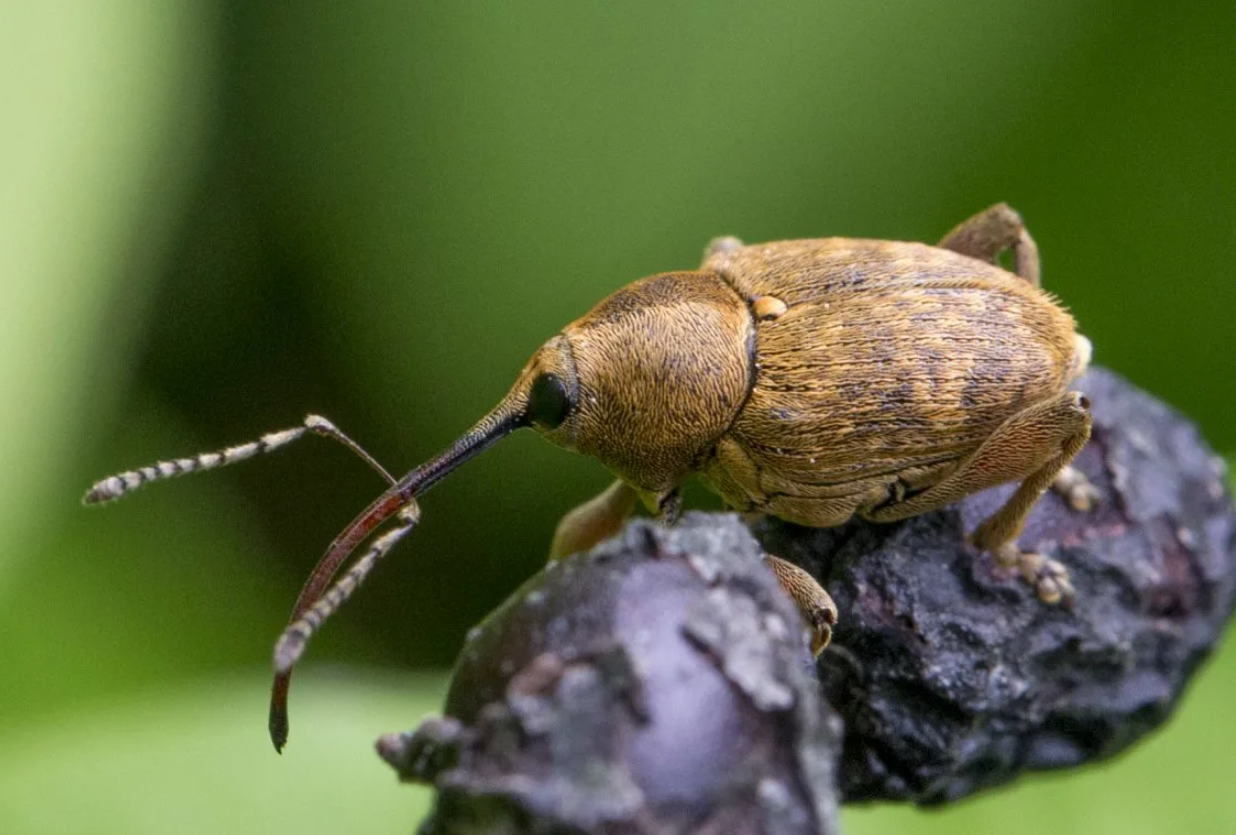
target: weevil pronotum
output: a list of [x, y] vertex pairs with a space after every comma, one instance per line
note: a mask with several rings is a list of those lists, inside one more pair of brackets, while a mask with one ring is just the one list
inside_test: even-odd
[[[1035, 500], [1053, 483], [1078, 511], [1087, 509], [1098, 495], [1068, 463], [1088, 440], [1091, 422], [1086, 397], [1068, 388], [1089, 364], [1091, 346], [1059, 303], [1040, 288], [1038, 251], [1017, 213], [1000, 203], [959, 225], [937, 245], [842, 238], [787, 241], [747, 246], [733, 237], [713, 240], [699, 270], [657, 274], [621, 288], [544, 344], [531, 358], [504, 399], [448, 449], [398, 480], [330, 422], [318, 416], [245, 445], [125, 472], [97, 482], [84, 499], [89, 504], [115, 499], [150, 481], [247, 459], [312, 433], [339, 440], [381, 474], [390, 486], [342, 531], [310, 575], [274, 651], [275, 676], [269, 722], [272, 741], [280, 751], [287, 739], [286, 701], [291, 672], [307, 641], [419, 519], [418, 497], [453, 470], [517, 428], [532, 427], [554, 444], [595, 457], [618, 477], [610, 488], [565, 516], [553, 536], [551, 560], [587, 548], [617, 531], [638, 500], [668, 525], [681, 513], [680, 485], [695, 474], [737, 511], [768, 513], [806, 526], [832, 527], [853, 517], [888, 523], [932, 510], [995, 484], [1021, 482], [1006, 503], [972, 533], [972, 543], [1022, 574], [1048, 604], [1073, 597], [1066, 569], [1056, 561], [1018, 550], [1015, 541]], [[808, 573], [769, 554], [766, 562], [805, 616], [817, 656], [827, 645], [838, 614], [830, 597]], [[336, 574], [357, 547], [392, 515], [399, 519], [336, 581]], [[1011, 249], [1013, 273], [996, 264]]]

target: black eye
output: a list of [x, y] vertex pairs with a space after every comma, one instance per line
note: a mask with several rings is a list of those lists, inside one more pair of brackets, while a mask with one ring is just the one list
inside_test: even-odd
[[560, 427], [571, 411], [572, 405], [564, 382], [555, 375], [546, 373], [537, 377], [532, 386], [529, 397], [528, 418], [533, 422], [550, 429]]

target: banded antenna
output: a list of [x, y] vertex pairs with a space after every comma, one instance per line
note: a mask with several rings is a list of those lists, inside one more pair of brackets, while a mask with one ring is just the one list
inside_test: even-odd
[[395, 479], [368, 453], [326, 418], [311, 414], [306, 417], [301, 426], [265, 434], [255, 441], [214, 452], [201, 453], [196, 456], [165, 461], [114, 475], [96, 482], [83, 498], [83, 504], [90, 505], [106, 503], [122, 497], [149, 483], [203, 470], [209, 470], [246, 460], [260, 454], [274, 451], [310, 433], [336, 440], [356, 454], [393, 486]]
[[[113, 501], [151, 482], [234, 463], [281, 448], [309, 433], [331, 438], [351, 450], [382, 476], [389, 486], [334, 539], [302, 587], [288, 624], [274, 646], [274, 674], [268, 726], [276, 750], [281, 752], [288, 735], [287, 701], [291, 672], [310, 638], [365, 580], [379, 560], [416, 526], [421, 516], [417, 498], [446, 475], [516, 429], [529, 424], [527, 392], [514, 390], [445, 451], [396, 480], [371, 456], [326, 418], [308, 415], [301, 426], [267, 434], [253, 442], [191, 457], [161, 462], [100, 480], [85, 494], [84, 503], [90, 505]], [[398, 525], [375, 539], [367, 550], [336, 580], [336, 576], [353, 552], [386, 521], [397, 515]]]
[[[332, 586], [305, 607], [299, 602], [285, 630], [276, 643], [274, 654], [275, 681], [273, 690], [270, 722], [273, 742], [280, 753], [287, 737], [286, 701], [291, 669], [302, 653], [309, 639], [364, 581], [374, 566], [419, 520], [419, 506], [411, 499], [399, 512], [399, 526], [374, 541], [369, 550]], [[256, 441], [190, 457], [158, 462], [152, 465], [119, 473], [96, 482], [83, 498], [83, 505], [96, 505], [111, 502], [135, 491], [146, 484], [204, 470], [215, 469], [277, 450], [311, 433], [337, 441], [363, 460], [392, 487], [397, 483], [395, 478], [374, 458], [327, 418], [311, 414], [306, 417], [301, 426], [265, 434]]]

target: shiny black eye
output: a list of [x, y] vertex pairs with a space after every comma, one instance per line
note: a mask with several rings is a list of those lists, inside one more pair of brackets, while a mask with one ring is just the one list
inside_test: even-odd
[[546, 428], [553, 429], [561, 426], [571, 411], [572, 404], [564, 383], [556, 375], [545, 373], [536, 378], [530, 391], [527, 416], [531, 421]]

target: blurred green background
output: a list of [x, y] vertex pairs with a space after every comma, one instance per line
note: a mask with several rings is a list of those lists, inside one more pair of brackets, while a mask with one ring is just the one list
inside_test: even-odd
[[[694, 267], [708, 238], [731, 233], [752, 241], [837, 234], [932, 241], [975, 210], [1004, 199], [1023, 212], [1044, 254], [1045, 282], [1074, 309], [1098, 357], [1195, 417], [1219, 451], [1236, 451], [1232, 272], [1236, 206], [1236, 3], [1042, 2], [522, 3], [79, 2], [0, 5], [0, 282], [0, 429], [5, 474], [0, 486], [0, 832], [409, 832], [429, 795], [397, 784], [369, 748], [378, 733], [410, 727], [440, 703], [447, 669], [467, 628], [539, 567], [557, 516], [608, 481], [600, 466], [519, 435], [455, 475], [425, 502], [425, 523], [313, 645], [292, 692], [292, 744], [277, 758], [265, 736], [269, 652], [304, 576], [328, 541], [383, 485], [348, 453], [320, 440], [211, 476], [152, 489], [101, 512], [76, 504], [91, 481], [119, 469], [247, 440], [317, 411], [330, 417], [398, 473], [445, 446], [496, 400], [541, 341], [621, 284], [651, 272]], [[1064, 833], [1236, 832], [1234, 775], [1236, 655], [1229, 647], [1200, 675], [1178, 718], [1152, 741], [1104, 768], [1034, 780], [944, 812], [883, 808], [846, 811], [847, 832]]]

